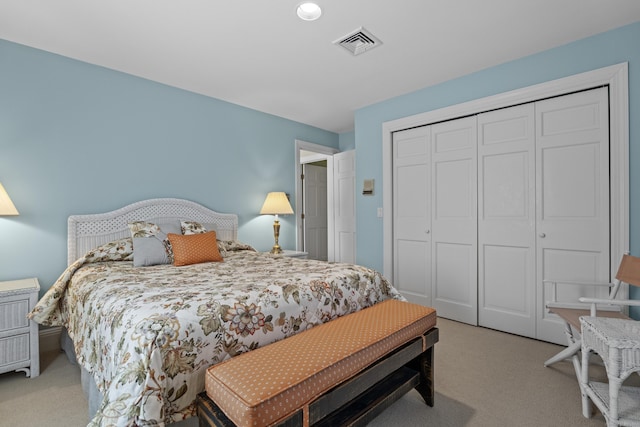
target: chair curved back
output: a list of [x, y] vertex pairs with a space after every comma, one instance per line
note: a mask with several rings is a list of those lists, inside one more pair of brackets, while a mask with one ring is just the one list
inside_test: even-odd
[[622, 259], [617, 273], [615, 278], [622, 282], [636, 286], [640, 286], [640, 258], [628, 254], [624, 254]]

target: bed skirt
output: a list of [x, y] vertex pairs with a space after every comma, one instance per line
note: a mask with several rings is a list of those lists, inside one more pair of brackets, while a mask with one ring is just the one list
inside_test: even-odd
[[[79, 367], [81, 374], [81, 385], [85, 396], [88, 402], [88, 420], [93, 419], [103, 399], [103, 397], [97, 387], [93, 376], [85, 369], [79, 366], [76, 359], [73, 342], [67, 332], [66, 328], [62, 328], [62, 332], [60, 338], [60, 344], [62, 351], [64, 351], [69, 361], [73, 364]], [[194, 416], [188, 419], [171, 424], [170, 427], [198, 427], [198, 418]]]

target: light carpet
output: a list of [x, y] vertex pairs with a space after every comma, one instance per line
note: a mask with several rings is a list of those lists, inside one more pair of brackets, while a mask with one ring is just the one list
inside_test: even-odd
[[[426, 406], [416, 391], [412, 390], [370, 423], [371, 427], [401, 426], [472, 427], [516, 426], [520, 427], [585, 426], [604, 427], [605, 421], [598, 412], [590, 420], [582, 417], [579, 387], [571, 364], [567, 360], [548, 368], [543, 367], [543, 362], [562, 348], [559, 346], [492, 330], [468, 325], [439, 318], [440, 342], [435, 345], [435, 376], [436, 394], [434, 408]], [[0, 427], [78, 427], [87, 425], [87, 402], [82, 393], [78, 368], [70, 364], [65, 355], [55, 351], [41, 354], [41, 375], [32, 379], [26, 378], [24, 373], [8, 373], [0, 375]], [[602, 380], [604, 374], [601, 365], [594, 370]]]

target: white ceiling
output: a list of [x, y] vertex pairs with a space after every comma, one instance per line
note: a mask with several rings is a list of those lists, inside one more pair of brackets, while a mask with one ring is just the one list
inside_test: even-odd
[[[338, 133], [352, 130], [354, 111], [371, 104], [640, 20], [640, 0], [317, 0], [323, 9], [323, 16], [313, 23], [300, 20], [294, 11], [300, 0], [0, 0], [0, 38], [26, 45], [227, 101]], [[356, 57], [332, 43], [362, 26], [381, 40], [382, 45]]]

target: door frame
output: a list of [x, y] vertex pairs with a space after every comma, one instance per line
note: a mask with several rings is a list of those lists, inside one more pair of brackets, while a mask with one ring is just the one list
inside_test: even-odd
[[523, 88], [451, 106], [390, 121], [383, 123], [382, 135], [383, 165], [383, 273], [386, 277], [393, 277], [393, 233], [392, 138], [393, 132], [483, 112], [593, 88], [605, 85], [609, 85], [610, 131], [610, 147], [611, 203], [610, 208], [611, 228], [610, 277], [614, 277], [619, 261], [624, 253], [629, 251], [629, 116], [628, 93], [628, 62], [614, 65]]
[[314, 156], [313, 161], [323, 160], [327, 159], [327, 233], [328, 259], [333, 259], [334, 255], [334, 232], [335, 228], [333, 216], [334, 199], [333, 188], [333, 155], [340, 151], [337, 149], [305, 141], [295, 139], [295, 205], [298, 210], [296, 214], [296, 249], [299, 250], [303, 247], [303, 222], [301, 216], [301, 212], [299, 208], [303, 206], [303, 202], [302, 198], [303, 194], [301, 175], [302, 175], [301, 151], [307, 151], [316, 153], [318, 157]]

